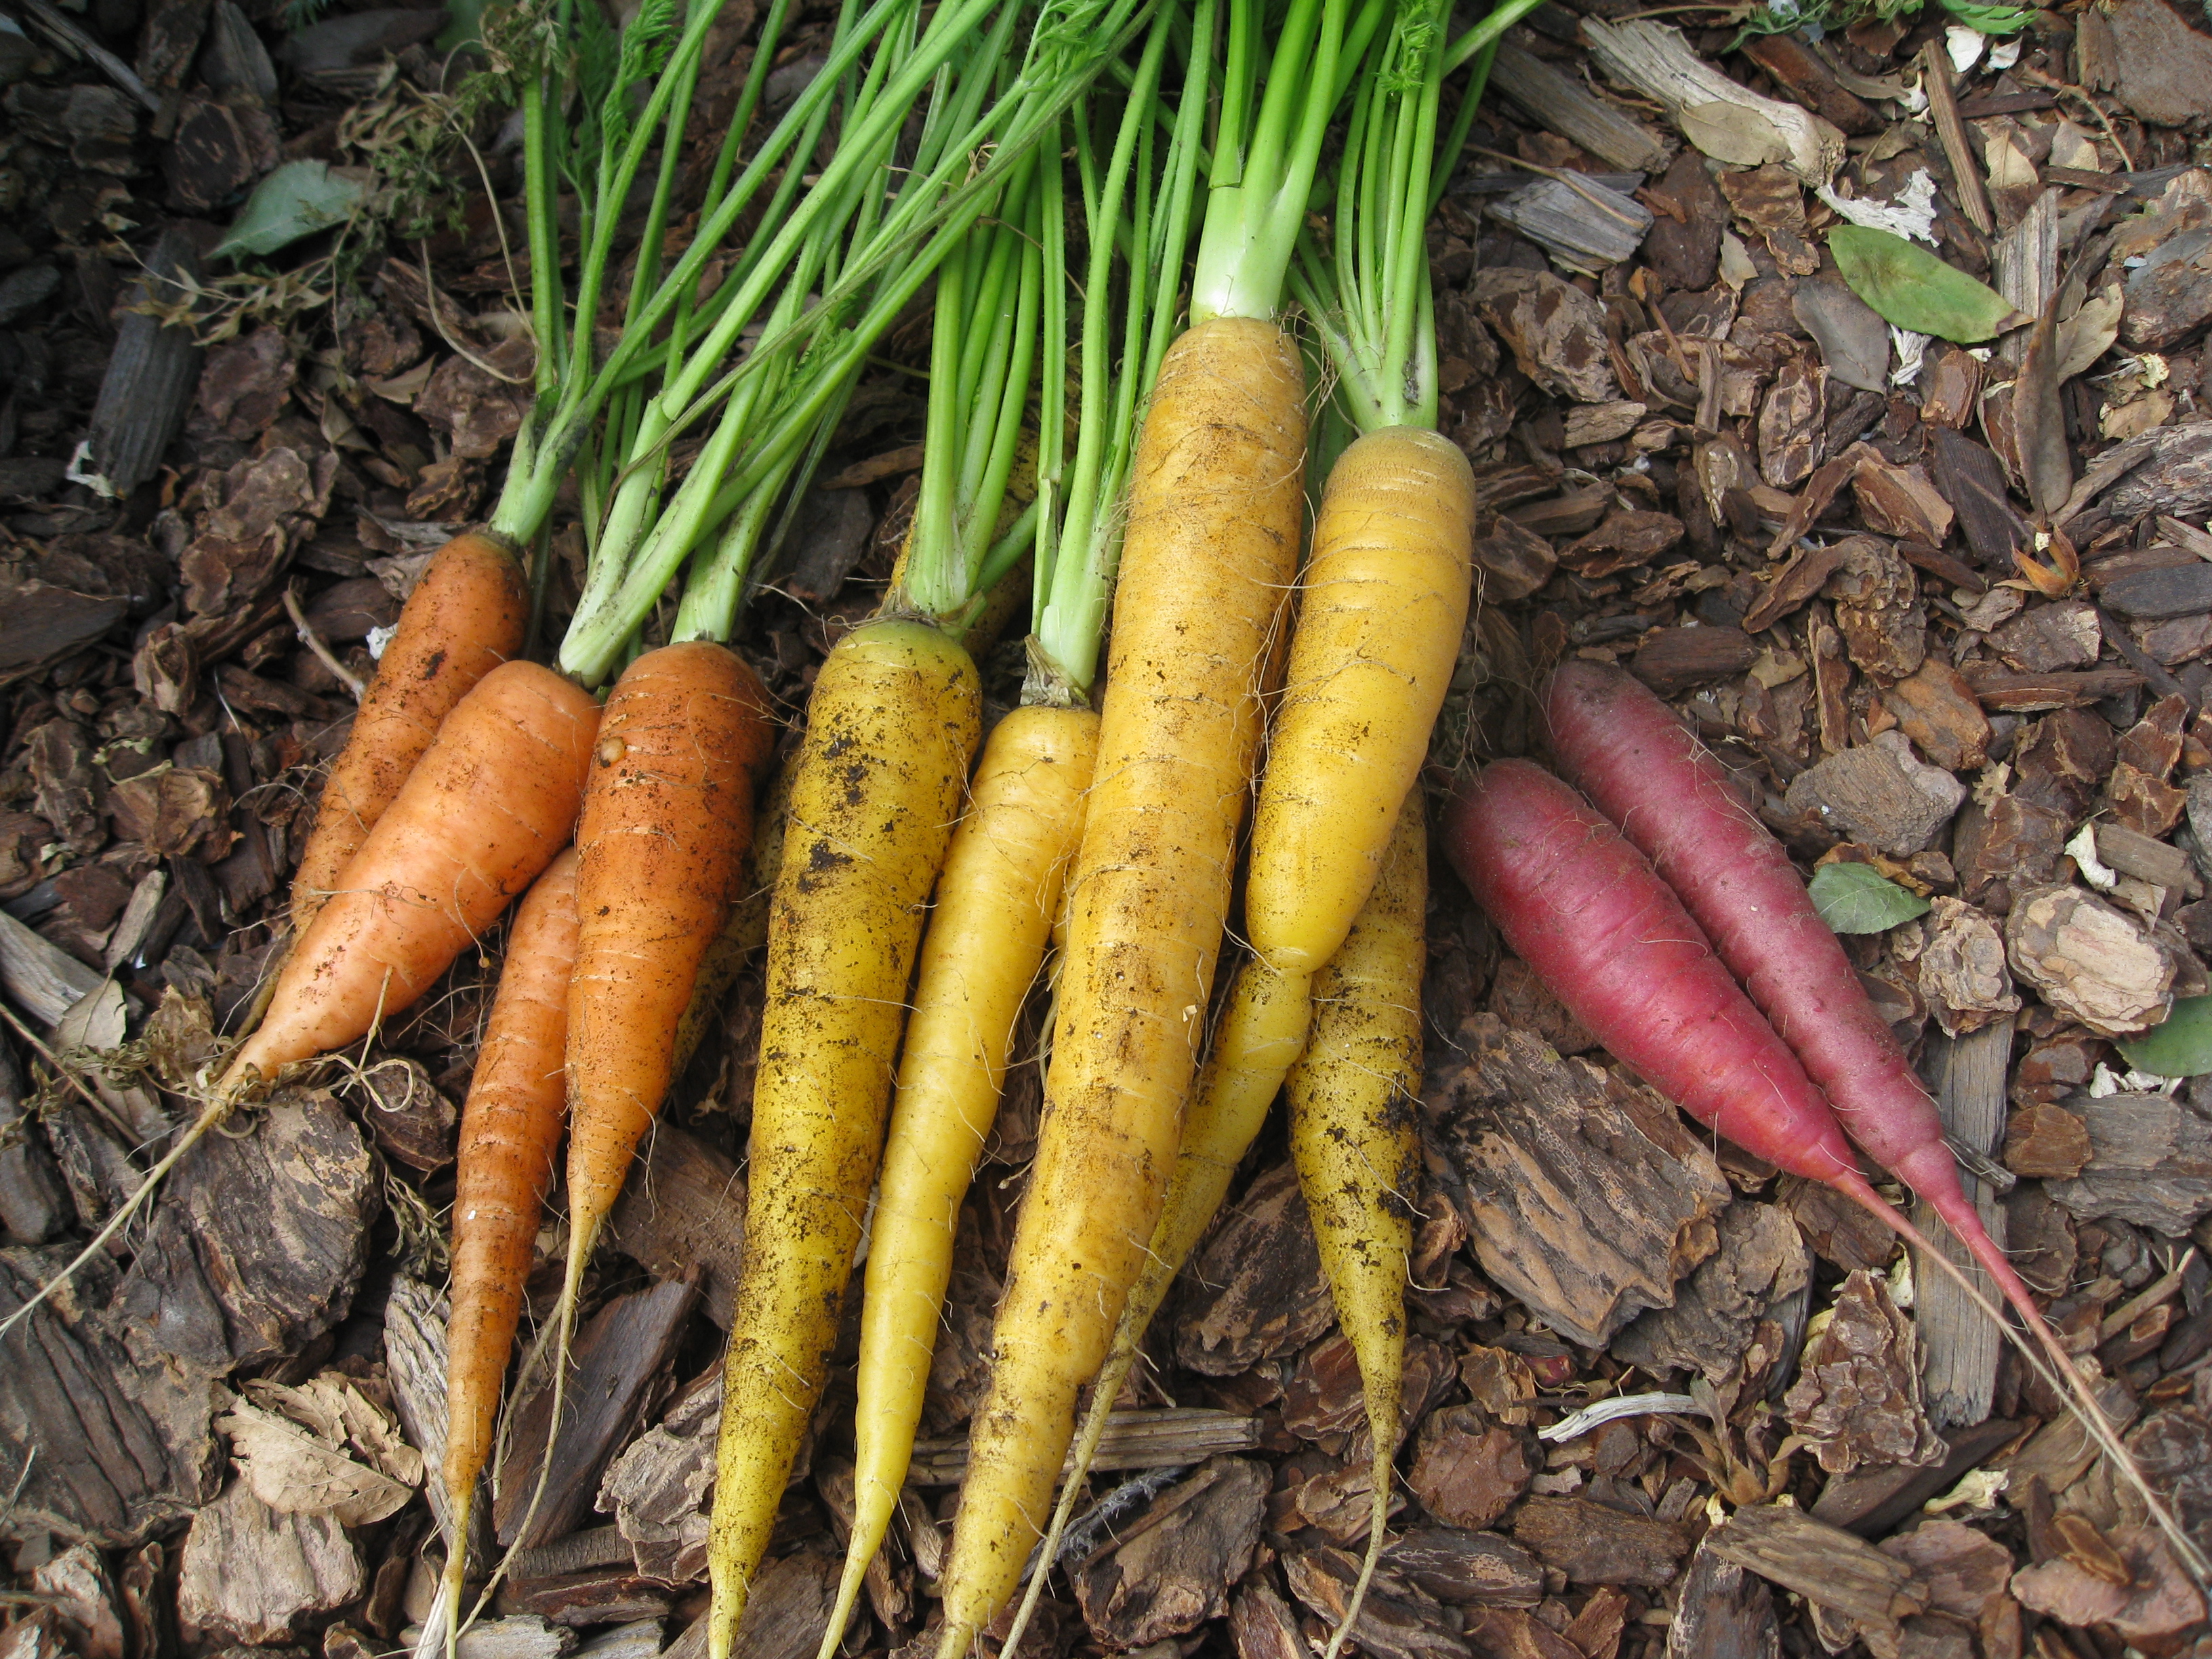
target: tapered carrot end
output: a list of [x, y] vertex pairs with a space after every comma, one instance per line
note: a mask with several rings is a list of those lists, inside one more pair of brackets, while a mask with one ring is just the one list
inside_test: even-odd
[[457, 1659], [457, 1649], [463, 1622], [462, 1610], [468, 1552], [467, 1540], [471, 1504], [467, 1495], [453, 1494], [452, 1515], [453, 1519], [442, 1588], [446, 1607], [446, 1626], [443, 1645], [446, 1659]]
[[[857, 1547], [849, 1551], [842, 1570], [836, 1601], [816, 1659], [832, 1659], [843, 1639], [872, 1553], [864, 1553]], [[857, 1547], [860, 1535], [856, 1526], [854, 1539]]]
[[945, 1626], [935, 1659], [965, 1659], [975, 1638], [976, 1631], [972, 1626], [949, 1623]]

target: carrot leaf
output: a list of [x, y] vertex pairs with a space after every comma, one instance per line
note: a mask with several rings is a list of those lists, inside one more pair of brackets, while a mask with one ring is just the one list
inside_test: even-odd
[[1810, 883], [1810, 895], [1820, 916], [1837, 933], [1869, 933], [1884, 932], [1929, 911], [1929, 903], [1863, 864], [1842, 861], [1819, 866]]

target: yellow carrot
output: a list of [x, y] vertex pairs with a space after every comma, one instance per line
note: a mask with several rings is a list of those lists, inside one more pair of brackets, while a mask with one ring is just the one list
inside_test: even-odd
[[1421, 1070], [1420, 982], [1425, 964], [1425, 825], [1419, 792], [1403, 801], [1377, 881], [1340, 951], [1315, 978], [1313, 1024], [1306, 1051], [1286, 1079], [1292, 1152], [1339, 1319], [1359, 1367], [1373, 1450], [1374, 1494], [1369, 1545], [1357, 1584], [1325, 1659], [1334, 1659], [1352, 1630], [1383, 1545], [1397, 1438], [1405, 1330], [1403, 1297], [1419, 1170], [1416, 1111]]
[[709, 1659], [726, 1659], [755, 1571], [766, 1550], [788, 1472], [823, 1381], [880, 1150], [909, 981], [927, 898], [944, 857], [981, 726], [975, 665], [954, 640], [924, 622], [877, 619], [844, 636], [823, 665], [810, 700], [808, 732], [793, 773], [781, 871], [769, 919], [765, 1006], [751, 1132], [747, 1243], [728, 1350], [710, 1540]]

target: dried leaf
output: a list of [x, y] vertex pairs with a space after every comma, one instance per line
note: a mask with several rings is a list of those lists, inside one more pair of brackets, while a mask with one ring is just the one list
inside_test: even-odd
[[1884, 878], [1868, 865], [1840, 860], [1819, 866], [1809, 884], [1810, 895], [1822, 919], [1838, 933], [1870, 933], [1884, 932], [1927, 912], [1929, 902]]
[[2189, 1077], [2212, 1073], [2212, 994], [2177, 999], [2167, 1018], [2140, 1038], [2122, 1041], [2117, 1045], [2130, 1066], [2136, 1071], [2161, 1077]]
[[2056, 377], [2062, 384], [2088, 369], [2115, 343], [2125, 304], [2118, 284], [2112, 284], [2084, 301], [2073, 315], [2058, 324]]
[[1895, 326], [1966, 344], [1989, 340], [2021, 319], [2012, 306], [1991, 289], [1903, 238], [1871, 228], [1847, 225], [1831, 232], [1830, 246], [1846, 282], [1875, 311]]

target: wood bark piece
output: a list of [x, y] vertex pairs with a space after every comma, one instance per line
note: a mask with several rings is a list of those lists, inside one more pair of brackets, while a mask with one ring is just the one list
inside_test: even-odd
[[157, 1200], [145, 1239], [121, 1285], [116, 1304], [140, 1353], [168, 1357], [213, 1374], [297, 1352], [344, 1316], [366, 1261], [369, 1229], [381, 1202], [370, 1154], [359, 1129], [326, 1091], [297, 1091], [248, 1120], [252, 1133], [210, 1138], [178, 1167]]
[[5, 912], [0, 911], [0, 986], [15, 1003], [42, 1024], [53, 1027], [78, 1002], [99, 989], [102, 977]]
[[1806, 185], [1826, 184], [1844, 156], [1844, 136], [1831, 124], [1808, 111], [1748, 92], [1697, 55], [1678, 29], [1644, 20], [1613, 23], [1585, 17], [1581, 30], [1600, 69], [1609, 76], [1665, 106], [1693, 145], [1717, 161], [1750, 167], [1781, 161]]
[[1248, 1370], [1255, 1364], [1304, 1348], [1328, 1328], [1335, 1316], [1321, 1272], [1317, 1246], [1295, 1170], [1287, 1161], [1259, 1175], [1179, 1276], [1180, 1310], [1176, 1323], [1176, 1363], [1204, 1376], [1231, 1376]]
[[1680, 1528], [1580, 1498], [1535, 1496], [1526, 1500], [1515, 1518], [1512, 1534], [1516, 1541], [1534, 1551], [1547, 1566], [1565, 1572], [1571, 1582], [1662, 1588], [1673, 1581], [1688, 1549], [1688, 1539]]
[[1920, 1348], [1913, 1324], [1899, 1311], [1881, 1278], [1861, 1270], [1850, 1275], [1838, 1291], [1830, 1322], [1804, 1347], [1802, 1374], [1783, 1398], [1790, 1425], [1810, 1443], [1823, 1468], [1833, 1473], [1847, 1473], [1864, 1463], [1927, 1465], [1942, 1461], [1946, 1447], [1929, 1423], [1922, 1404], [1919, 1372]]
[[1978, 158], [1969, 142], [1959, 112], [1952, 72], [1941, 40], [1924, 46], [1920, 57], [1921, 85], [1928, 98], [1930, 113], [1944, 149], [1960, 205], [1972, 225], [1985, 237], [1994, 234], [1996, 223]]
[[1385, 1548], [1384, 1566], [1409, 1583], [1448, 1604], [1534, 1607], [1544, 1596], [1542, 1565], [1529, 1551], [1498, 1534], [1448, 1526], [1417, 1527], [1393, 1539]]
[[[1395, 1575], [1378, 1570], [1351, 1636], [1360, 1649], [1378, 1659], [1471, 1659], [1474, 1650], [1449, 1624], [1438, 1603]], [[1292, 1594], [1333, 1630], [1341, 1623], [1358, 1570], [1358, 1559], [1345, 1551], [1323, 1547], [1294, 1552], [1282, 1558], [1283, 1576]]]
[[659, 1424], [635, 1441], [608, 1468], [597, 1501], [601, 1510], [612, 1512], [640, 1572], [669, 1582], [685, 1582], [705, 1572], [708, 1517], [702, 1506], [714, 1479], [716, 1436], [720, 1412], [722, 1367], [717, 1364], [708, 1376], [681, 1394]]
[[[602, 1473], [633, 1432], [696, 1299], [696, 1284], [678, 1281], [613, 1299], [593, 1317], [574, 1345], [564, 1419], [555, 1437], [551, 1426], [552, 1389], [545, 1387], [520, 1410], [501, 1474], [501, 1489], [494, 1513], [495, 1534], [502, 1544], [540, 1545], [574, 1528], [590, 1508]], [[550, 1473], [528, 1530], [520, 1526], [536, 1486], [541, 1458], [550, 1462]]]
[[1802, 1327], [1805, 1299], [1811, 1283], [1811, 1259], [1796, 1223], [1773, 1206], [1740, 1201], [1731, 1204], [1718, 1221], [1719, 1248], [1680, 1285], [1674, 1306], [1646, 1312], [1620, 1333], [1610, 1349], [1615, 1357], [1652, 1370], [1681, 1369], [1696, 1370], [1717, 1387], [1737, 1372], [1762, 1322], [1771, 1318]]
[[163, 231], [146, 260], [146, 276], [135, 288], [117, 325], [116, 338], [91, 419], [86, 468], [112, 495], [126, 496], [154, 476], [168, 446], [181, 430], [193, 402], [203, 357], [189, 324], [166, 325], [143, 310], [150, 304], [175, 305], [186, 296], [179, 279], [197, 280], [199, 273], [196, 243], [188, 229], [174, 225]]
[[[1931, 1266], [1915, 1250], [1915, 1324], [1925, 1350], [1924, 1385], [1929, 1419], [1938, 1431], [1979, 1423], [1987, 1417], [1993, 1401], [2002, 1338], [1984, 1313], [1970, 1303], [1950, 1277]], [[1948, 1138], [1984, 1158], [1994, 1158], [2002, 1140], [2007, 1104], [2006, 1089], [2012, 1032], [2009, 1023], [2002, 1021], [1960, 1037], [1930, 1036], [1922, 1065]], [[1915, 1200], [1911, 1219], [1948, 1259], [1962, 1268], [1984, 1299], [2002, 1304], [1995, 1285], [1925, 1202]], [[1960, 1176], [1967, 1195], [2000, 1250], [2005, 1246], [2005, 1218], [2001, 1196], [1963, 1166]]]
[[1492, 68], [1490, 83], [1543, 127], [1566, 138], [1593, 156], [1621, 171], [1651, 173], [1664, 171], [1676, 145], [1533, 54], [1510, 35], [1499, 43]]
[[650, 1152], [641, 1165], [634, 1170], [609, 1221], [609, 1242], [662, 1281], [679, 1279], [696, 1265], [704, 1310], [718, 1328], [727, 1331], [743, 1255], [747, 1193], [735, 1162], [672, 1125], [659, 1124], [650, 1139]]
[[1674, 1620], [1667, 1632], [1666, 1659], [1779, 1659], [1779, 1628], [1770, 1588], [1763, 1578], [1715, 1552], [1710, 1537], [1701, 1541], [1692, 1557]]
[[331, 1517], [280, 1514], [260, 1501], [240, 1479], [196, 1516], [183, 1547], [177, 1595], [178, 1621], [187, 1641], [227, 1637], [252, 1644], [283, 1642], [300, 1618], [344, 1606], [362, 1595], [368, 1584], [360, 1553], [343, 1528]]
[[1677, 1279], [1716, 1249], [1715, 1221], [1730, 1193], [1714, 1158], [1658, 1096], [1578, 1060], [1565, 1060], [1535, 1038], [1507, 1030], [1490, 1015], [1475, 1015], [1461, 1026], [1456, 1042], [1468, 1060], [1443, 1074], [1428, 1100], [1461, 1176], [1468, 1231], [1485, 1273], [1563, 1335], [1584, 1346], [1601, 1346], [1640, 1311], [1674, 1304]]
[[[112, 1311], [115, 1279], [113, 1267], [97, 1257], [10, 1335], [8, 1363], [0, 1365], [0, 1475], [9, 1487], [24, 1480], [5, 1524], [8, 1536], [42, 1530], [112, 1548], [130, 1547], [188, 1516], [216, 1494], [222, 1451], [210, 1424], [230, 1397], [203, 1373], [137, 1363], [120, 1339]], [[0, 1317], [13, 1313], [72, 1259], [73, 1248], [0, 1250]]]
[[2174, 968], [2172, 959], [2118, 908], [2091, 894], [2070, 885], [2050, 885], [2017, 893], [2005, 927], [2008, 957], [2014, 972], [2035, 988], [2049, 1005], [2102, 1036], [2121, 1036], [2141, 1031], [2163, 1020], [2172, 1006]]
[[1723, 1525], [1707, 1534], [1705, 1546], [1721, 1559], [1747, 1569], [1869, 1631], [1893, 1630], [1899, 1621], [1926, 1609], [1927, 1590], [1911, 1569], [1851, 1534], [1784, 1504], [1741, 1508]]
[[2075, 1178], [2046, 1180], [2045, 1190], [2052, 1199], [2081, 1219], [2108, 1216], [2179, 1237], [2212, 1208], [2212, 1123], [2186, 1102], [2156, 1094], [2118, 1093], [2100, 1098], [2076, 1098], [2069, 1109], [2081, 1120], [2091, 1147], [2090, 1157]]
[[68, 1196], [59, 1180], [42, 1136], [38, 1133], [24, 1104], [22, 1079], [10, 1045], [0, 1040], [0, 1225], [8, 1243], [18, 1245], [42, 1244], [60, 1231], [69, 1218]]
[[[1198, 1463], [1212, 1455], [1254, 1449], [1260, 1443], [1258, 1422], [1243, 1414], [1200, 1407], [1171, 1407], [1112, 1413], [1091, 1466], [1094, 1472], [1175, 1468]], [[957, 1485], [967, 1468], [967, 1437], [957, 1438], [917, 1440], [908, 1478], [911, 1484], [926, 1487]]]
[[1931, 1498], [1948, 1490], [2019, 1435], [2021, 1425], [2007, 1420], [1990, 1420], [1954, 1431], [1945, 1439], [1946, 1453], [1941, 1463], [1927, 1466], [1872, 1465], [1829, 1480], [1809, 1512], [1817, 1519], [1869, 1539], [1888, 1532]]
[[[442, 1454], [448, 1430], [447, 1388], [449, 1302], [444, 1294], [420, 1280], [404, 1274], [395, 1276], [385, 1308], [384, 1352], [396, 1412], [410, 1443], [422, 1452], [425, 1464], [424, 1489], [441, 1535], [450, 1534], [452, 1516], [442, 1474]], [[483, 1511], [480, 1505], [473, 1513], [480, 1519]]]
[[1267, 1467], [1247, 1458], [1219, 1457], [1210, 1459], [1185, 1480], [1159, 1495], [1141, 1516], [1115, 1529], [1118, 1540], [1114, 1548], [1092, 1557], [1074, 1576], [1074, 1589], [1091, 1635], [1110, 1650], [1120, 1650], [1182, 1636], [1228, 1611], [1228, 1589], [1249, 1570], [1258, 1547], [1264, 1506], [1273, 1476]]

